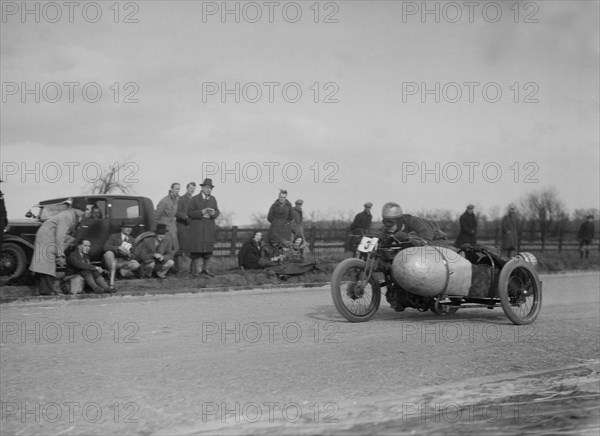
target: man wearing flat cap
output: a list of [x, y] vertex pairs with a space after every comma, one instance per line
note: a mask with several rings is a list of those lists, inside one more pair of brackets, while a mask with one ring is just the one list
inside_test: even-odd
[[347, 238], [346, 249], [348, 251], [354, 252], [355, 251], [362, 236], [367, 232], [371, 225], [372, 219], [371, 209], [373, 205], [371, 202], [366, 202], [363, 206], [364, 210], [356, 215], [350, 227], [349, 237]]
[[589, 214], [579, 228], [577, 236], [580, 244], [579, 248], [580, 254], [580, 258], [583, 259], [585, 254], [586, 260], [589, 256], [589, 248], [595, 236], [594, 217], [592, 214]]
[[303, 199], [299, 199], [295, 201], [295, 205], [293, 208], [293, 215], [294, 219], [292, 223], [292, 241], [301, 236], [303, 240], [307, 240], [304, 235], [303, 220], [303, 212], [302, 208], [303, 204]]
[[193, 197], [188, 208], [187, 215], [191, 220], [188, 231], [189, 245], [190, 255], [191, 259], [190, 272], [195, 275], [198, 271], [198, 265], [201, 259], [203, 260], [203, 265], [200, 273], [210, 277], [215, 276], [208, 269], [209, 260], [212, 256], [215, 241], [216, 227], [215, 219], [219, 216], [219, 211], [216, 198], [212, 194], [212, 190], [214, 186], [211, 178], [206, 178], [201, 185], [201, 192], [197, 195]]
[[85, 213], [86, 205], [85, 199], [81, 198], [76, 198], [70, 202], [71, 207], [46, 220], [38, 230], [36, 234], [33, 257], [29, 269], [36, 274], [38, 281], [39, 295], [51, 295], [55, 293], [54, 284], [57, 266], [62, 268], [66, 266], [66, 252], [69, 247], [76, 242], [74, 234]]
[[461, 215], [459, 219], [460, 231], [456, 239], [455, 243], [455, 247], [460, 248], [463, 244], [467, 243], [472, 245], [476, 244], [477, 219], [474, 213], [474, 204], [469, 204], [465, 212]]
[[141, 269], [141, 277], [151, 277], [154, 272], [159, 279], [165, 279], [168, 272], [174, 265], [173, 257], [174, 253], [169, 240], [166, 236], [168, 230], [166, 224], [157, 224], [154, 237], [148, 237], [142, 240], [136, 247], [135, 252], [137, 260], [142, 264]]

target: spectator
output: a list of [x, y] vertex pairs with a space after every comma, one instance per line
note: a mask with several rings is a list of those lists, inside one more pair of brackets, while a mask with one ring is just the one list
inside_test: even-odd
[[270, 239], [275, 236], [282, 241], [290, 241], [291, 239], [292, 222], [294, 221], [294, 216], [292, 204], [287, 199], [287, 190], [280, 190], [278, 198], [270, 208], [266, 219], [269, 221], [270, 225], [269, 235]]
[[287, 256], [287, 260], [291, 262], [299, 263], [304, 261], [305, 256], [308, 252], [308, 247], [305, 242], [305, 241], [302, 237], [298, 236], [294, 240], [292, 244], [289, 249]]
[[117, 269], [118, 269], [122, 278], [132, 277], [134, 272], [138, 270], [140, 266], [139, 262], [133, 258], [132, 249], [133, 249], [134, 239], [130, 236], [132, 231], [133, 225], [127, 220], [123, 220], [121, 226], [121, 232], [110, 235], [104, 245], [104, 261], [106, 266], [110, 273], [110, 278], [109, 285], [114, 288], [114, 282]]
[[595, 235], [594, 216], [590, 214], [587, 217], [586, 221], [581, 224], [578, 231], [577, 237], [579, 241], [580, 245], [579, 244], [580, 258], [583, 259], [584, 257], [584, 251], [586, 260], [589, 256], [589, 248], [593, 240]]
[[520, 227], [520, 221], [516, 213], [516, 205], [511, 204], [508, 209], [508, 213], [503, 218], [501, 222], [501, 229], [502, 237], [501, 250], [503, 254], [510, 258], [515, 250], [518, 248]]
[[65, 203], [71, 204], [71, 207], [46, 220], [38, 230], [35, 237], [33, 257], [29, 269], [37, 275], [38, 279], [39, 295], [51, 295], [56, 293], [54, 286], [57, 265], [62, 268], [66, 266], [66, 250], [75, 240], [73, 234], [76, 230], [85, 213], [86, 204], [84, 199], [78, 198], [74, 200], [68, 200]]
[[[178, 205], [176, 214], [177, 234], [180, 249], [183, 254], [189, 256], [190, 252], [190, 243], [189, 226], [191, 219], [187, 214], [189, 206], [196, 188], [196, 182], [191, 182], [186, 185], [186, 192], [183, 196], [179, 197]], [[176, 265], [177, 269], [181, 271], [182, 256], [177, 256], [175, 260], [180, 265]], [[190, 262], [190, 275], [192, 272], [192, 262]]]
[[455, 242], [455, 247], [460, 248], [463, 244], [467, 243], [475, 246], [476, 242], [477, 220], [474, 213], [474, 205], [469, 204], [466, 210], [460, 217], [459, 221], [460, 227], [460, 231]]
[[72, 276], [69, 281], [71, 294], [78, 294], [83, 291], [86, 283], [91, 288], [93, 292], [97, 294], [105, 293], [113, 293], [117, 291], [115, 288], [108, 285], [102, 275], [104, 271], [101, 267], [92, 265], [89, 258], [89, 252], [92, 245], [89, 240], [81, 240], [76, 249], [72, 250], [67, 258], [66, 276]]
[[277, 244], [277, 240], [271, 242], [276, 242], [268, 254], [268, 262], [269, 260], [268, 270], [276, 274], [280, 279], [285, 280], [289, 277], [295, 275], [301, 275], [317, 268], [316, 262], [312, 261], [305, 261], [304, 257], [305, 249], [304, 240], [299, 237], [292, 243], [287, 241]]
[[219, 215], [219, 211], [216, 198], [211, 194], [214, 187], [210, 178], [206, 178], [201, 185], [201, 192], [192, 198], [188, 210], [188, 215], [191, 219], [188, 232], [190, 241], [189, 249], [192, 262], [190, 268], [192, 274], [197, 273], [199, 260], [203, 258], [203, 265], [201, 273], [210, 277], [215, 277], [208, 269], [209, 261], [212, 255], [215, 240], [216, 230], [216, 225], [215, 220]]
[[[2, 191], [0, 191], [0, 248], [1, 250], [2, 246], [4, 230], [6, 227], [8, 222], [7, 215], [7, 210], [6, 210], [4, 197]], [[4, 182], [0, 179], [0, 183]]]
[[263, 267], [277, 265], [283, 262], [286, 256], [283, 253], [283, 245], [281, 240], [277, 234], [270, 236], [270, 240], [268, 245], [263, 246], [261, 255]]
[[167, 225], [162, 223], [157, 225], [155, 236], [145, 238], [136, 246], [135, 250], [136, 258], [142, 264], [141, 271], [141, 277], [151, 277], [154, 272], [159, 279], [165, 279], [168, 272], [174, 266], [174, 262], [173, 258], [174, 252], [171, 247], [170, 240], [166, 237], [167, 229]]
[[345, 247], [345, 251], [355, 252], [361, 238], [369, 229], [371, 225], [372, 219], [371, 209], [373, 205], [371, 202], [366, 202], [363, 206], [364, 210], [356, 215], [352, 223], [351, 224]]
[[97, 206], [93, 206], [91, 209], [90, 219], [103, 219], [102, 213], [99, 207]]
[[180, 187], [180, 183], [172, 183], [171, 187], [167, 195], [159, 201], [155, 213], [155, 220], [156, 224], [166, 224], [170, 234], [167, 238], [170, 244], [170, 248], [176, 252], [179, 251], [179, 243], [177, 235], [176, 216], [178, 205]]
[[255, 231], [250, 238], [242, 246], [238, 254], [238, 265], [244, 269], [260, 269], [266, 267], [265, 262], [262, 261], [263, 246], [261, 241], [262, 239], [262, 232], [258, 231]]
[[300, 236], [303, 240], [305, 239], [303, 223], [303, 212], [302, 208], [303, 204], [303, 199], [299, 199], [295, 201], [295, 205], [293, 208], [293, 215], [294, 219], [292, 225], [292, 240]]

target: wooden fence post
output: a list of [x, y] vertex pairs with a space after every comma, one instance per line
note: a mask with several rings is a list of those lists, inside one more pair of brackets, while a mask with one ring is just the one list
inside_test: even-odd
[[309, 247], [312, 253], [315, 249], [315, 236], [316, 230], [314, 226], [311, 226], [310, 230], [309, 231]]
[[230, 255], [234, 258], [236, 253], [237, 237], [237, 233], [238, 227], [234, 225], [231, 229], [230, 250]]

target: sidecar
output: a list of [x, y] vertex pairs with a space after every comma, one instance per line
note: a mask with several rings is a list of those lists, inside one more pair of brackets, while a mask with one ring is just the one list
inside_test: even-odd
[[480, 245], [465, 244], [459, 251], [440, 245], [415, 246], [409, 243], [388, 247], [381, 247], [377, 237], [363, 237], [357, 251], [356, 257], [344, 260], [334, 270], [331, 281], [331, 292], [337, 310], [350, 322], [361, 322], [370, 320], [379, 308], [382, 293], [395, 311], [403, 311], [408, 307], [424, 312], [429, 310], [440, 315], [455, 313], [458, 309], [502, 307], [508, 318], [516, 325], [533, 323], [540, 313], [542, 298], [542, 286], [536, 271], [537, 259], [530, 253], [520, 253], [509, 259], [498, 254], [494, 249]]

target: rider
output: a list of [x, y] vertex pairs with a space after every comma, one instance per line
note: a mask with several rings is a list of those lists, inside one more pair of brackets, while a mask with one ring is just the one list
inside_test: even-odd
[[384, 204], [382, 211], [383, 234], [382, 239], [391, 242], [392, 237], [401, 242], [411, 242], [416, 245], [425, 245], [435, 241], [437, 245], [446, 245], [442, 243], [440, 244], [437, 241], [444, 241], [447, 236], [434, 221], [409, 215], [403, 213], [400, 205], [394, 202], [388, 202]]

